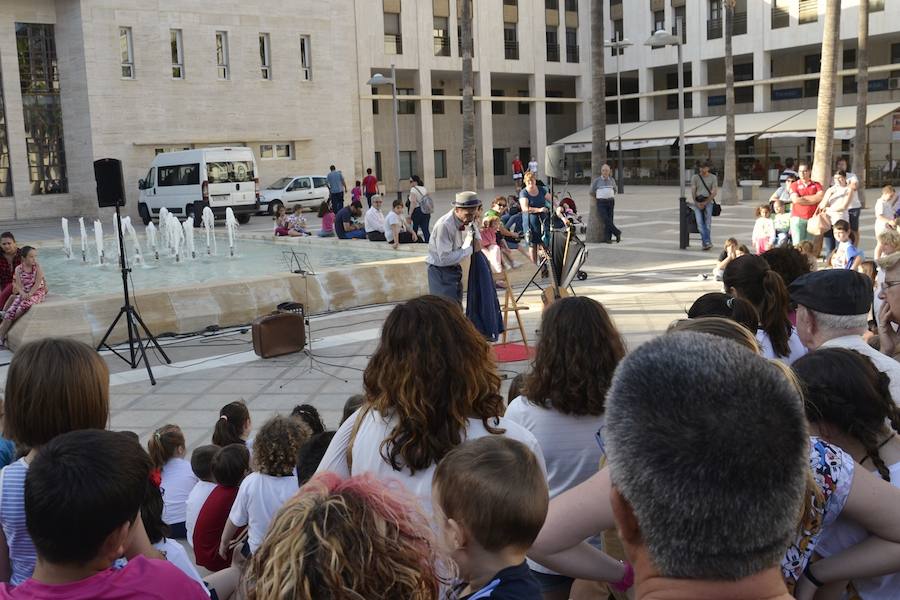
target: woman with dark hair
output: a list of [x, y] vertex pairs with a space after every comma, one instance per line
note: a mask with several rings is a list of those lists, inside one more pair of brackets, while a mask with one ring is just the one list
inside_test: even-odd
[[[900, 486], [900, 410], [891, 398], [888, 377], [877, 369], [868, 358], [854, 351], [841, 348], [827, 348], [812, 352], [794, 362], [793, 368], [804, 388], [806, 414], [812, 433], [845, 450], [860, 467], [875, 473], [895, 487]], [[826, 527], [816, 549], [817, 554], [828, 557], [858, 544], [869, 537], [869, 533], [857, 524], [840, 517], [831, 527]], [[900, 590], [900, 574], [874, 578], [853, 578], [853, 585], [860, 598], [894, 598], [892, 591]], [[828, 559], [822, 564], [816, 563], [818, 573], [828, 572]], [[839, 582], [835, 588], [843, 591], [845, 582]]]
[[755, 308], [749, 301], [719, 292], [711, 292], [698, 297], [687, 312], [688, 319], [694, 319], [713, 316], [726, 318], [736, 322], [752, 332], [756, 331], [759, 321], [759, 317]]
[[723, 280], [726, 293], [749, 301], [756, 309], [759, 315], [759, 324], [756, 330], [756, 337], [760, 344], [763, 356], [770, 359], [777, 359], [789, 365], [806, 352], [796, 332], [789, 319], [790, 299], [786, 286], [781, 276], [770, 268], [768, 264], [763, 258], [753, 255], [745, 255], [737, 258], [727, 265], [723, 274]]
[[788, 286], [797, 278], [802, 275], [810, 272], [810, 266], [809, 262], [796, 248], [789, 246], [781, 246], [769, 250], [760, 255], [769, 265], [771, 269], [781, 276], [786, 286]]
[[[212, 439], [213, 444], [222, 447], [235, 443], [246, 444], [252, 425], [249, 411], [245, 403], [241, 401], [236, 401], [225, 405], [220, 410], [219, 417], [214, 428]], [[252, 442], [248, 447], [252, 446]]]
[[309, 426], [313, 435], [324, 432], [326, 429], [325, 425], [317, 409], [313, 406], [309, 404], [300, 404], [293, 408], [290, 416], [304, 423]]
[[[595, 473], [602, 456], [601, 450], [595, 442], [595, 434], [602, 427], [605, 397], [617, 365], [625, 354], [625, 343], [601, 303], [584, 296], [563, 298], [551, 304], [543, 313], [540, 339], [529, 373], [525, 376], [523, 395], [513, 399], [506, 411], [506, 418], [521, 425], [532, 432], [540, 445], [547, 468], [548, 487], [551, 498], [581, 483]], [[529, 561], [532, 572], [541, 584], [545, 599], [568, 599], [573, 581], [570, 577], [559, 575], [535, 562]]]
[[366, 402], [336, 433], [316, 472], [331, 471], [344, 478], [368, 472], [383, 480], [398, 480], [419, 498], [427, 512], [431, 514], [431, 482], [436, 465], [446, 453], [467, 439], [503, 434], [522, 442], [538, 454], [538, 443], [529, 431], [503, 417], [504, 403], [500, 392], [500, 380], [489, 345], [463, 313], [459, 305], [444, 297], [426, 295], [396, 306], [385, 321], [380, 342], [363, 375]]
[[423, 212], [421, 204], [422, 199], [429, 194], [419, 175], [412, 175], [410, 179], [410, 189], [407, 206], [408, 208], [411, 222], [412, 232], [426, 243], [430, 240], [430, 224], [431, 212], [427, 213]]

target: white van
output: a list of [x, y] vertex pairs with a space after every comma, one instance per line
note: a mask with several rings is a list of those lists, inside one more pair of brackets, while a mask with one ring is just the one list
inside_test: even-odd
[[209, 206], [217, 218], [224, 218], [226, 208], [231, 207], [239, 223], [244, 224], [259, 210], [260, 191], [257, 166], [252, 150], [246, 147], [219, 147], [197, 149], [157, 154], [145, 178], [139, 181], [140, 197], [138, 207], [139, 215], [146, 226], [163, 206], [171, 213], [182, 217], [193, 215], [196, 226], [200, 226], [203, 208]]

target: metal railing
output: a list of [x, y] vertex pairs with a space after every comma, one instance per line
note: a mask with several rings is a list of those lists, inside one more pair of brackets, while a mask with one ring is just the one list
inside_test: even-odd
[[[724, 30], [724, 23], [722, 18], [707, 19], [707, 40], [723, 38]], [[732, 36], [747, 34], [747, 13], [735, 13], [732, 25]]]
[[723, 35], [723, 21], [720, 17], [715, 19], [707, 19], [707, 38], [708, 40], [721, 38]]
[[566, 58], [567, 62], [572, 63], [579, 63], [579, 45], [570, 45], [566, 44]]
[[510, 41], [508, 40], [504, 42], [504, 49], [505, 59], [510, 60], [519, 60], [519, 43], [516, 41]]
[[546, 60], [549, 62], [560, 62], [560, 48], [559, 44], [546, 43]]
[[384, 34], [384, 48], [385, 54], [402, 54], [402, 35], [398, 34]]
[[788, 27], [790, 24], [790, 15], [789, 10], [785, 7], [773, 5], [771, 11], [771, 27], [772, 29]]
[[450, 56], [450, 39], [445, 36], [434, 36], [434, 56]]

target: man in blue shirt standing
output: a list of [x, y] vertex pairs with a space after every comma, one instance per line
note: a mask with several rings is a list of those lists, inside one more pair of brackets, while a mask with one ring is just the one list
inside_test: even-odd
[[332, 206], [332, 210], [337, 213], [343, 208], [344, 200], [344, 195], [347, 189], [347, 186], [341, 171], [337, 170], [335, 165], [331, 165], [329, 173], [326, 178], [330, 193], [330, 201]]

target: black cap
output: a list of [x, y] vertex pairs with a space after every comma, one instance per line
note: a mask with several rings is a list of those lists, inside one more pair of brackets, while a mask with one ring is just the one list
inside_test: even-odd
[[818, 312], [834, 315], [858, 315], [868, 313], [872, 305], [873, 297], [873, 283], [867, 276], [855, 271], [846, 269], [829, 269], [801, 275], [789, 285], [791, 299], [798, 304]]

